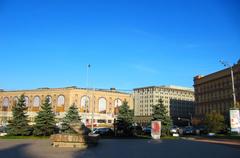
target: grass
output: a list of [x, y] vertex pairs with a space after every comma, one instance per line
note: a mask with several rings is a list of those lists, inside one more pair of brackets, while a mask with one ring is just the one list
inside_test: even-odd
[[0, 139], [48, 139], [51, 137], [45, 136], [4, 136], [0, 137]]

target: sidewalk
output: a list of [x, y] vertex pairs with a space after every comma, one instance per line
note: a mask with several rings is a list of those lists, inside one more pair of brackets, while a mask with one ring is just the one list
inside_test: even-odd
[[230, 145], [240, 148], [240, 140], [238, 139], [234, 140], [236, 139], [224, 139], [216, 138], [206, 137], [202, 137], [198, 136], [200, 137], [183, 137], [182, 139], [190, 140], [195, 141], [201, 142], [212, 143], [217, 144]]

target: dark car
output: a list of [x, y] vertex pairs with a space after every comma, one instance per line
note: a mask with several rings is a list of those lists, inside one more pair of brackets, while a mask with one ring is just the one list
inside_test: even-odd
[[137, 135], [142, 135], [143, 131], [142, 127], [140, 125], [136, 125], [131, 127], [131, 131], [134, 133], [132, 134], [136, 136]]
[[143, 133], [146, 135], [151, 135], [151, 127], [144, 127], [143, 129]]
[[99, 134], [101, 136], [113, 136], [114, 134], [113, 130], [110, 128], [98, 128], [94, 130], [93, 133], [95, 134]]
[[193, 127], [191, 126], [186, 126], [183, 130], [183, 134], [187, 135], [191, 135], [195, 133], [195, 131]]

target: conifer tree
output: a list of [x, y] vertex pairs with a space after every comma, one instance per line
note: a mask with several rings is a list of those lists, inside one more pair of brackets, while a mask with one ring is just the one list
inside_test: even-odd
[[52, 109], [49, 98], [47, 97], [45, 100], [45, 101], [41, 107], [41, 111], [39, 111], [35, 119], [35, 122], [33, 134], [37, 136], [48, 136], [54, 133], [56, 127], [55, 116], [52, 110]]
[[78, 108], [74, 105], [76, 104], [74, 104], [70, 106], [68, 111], [66, 115], [63, 120], [62, 127], [61, 131], [64, 133], [75, 133], [75, 131], [70, 128], [70, 123], [77, 123], [79, 122], [80, 124], [81, 119], [78, 112]]
[[26, 112], [27, 108], [25, 102], [25, 97], [23, 93], [18, 99], [18, 100], [14, 106], [12, 107], [12, 111], [13, 119], [9, 121], [9, 123], [7, 127], [8, 135], [22, 136], [26, 136], [31, 134], [31, 129], [28, 123], [29, 122], [27, 118]]
[[153, 106], [153, 107], [152, 121], [161, 121], [162, 133], [163, 137], [164, 135], [168, 135], [170, 134], [169, 131], [172, 125], [172, 121], [165, 106], [164, 106], [162, 98], [161, 100], [160, 98], [158, 104]]
[[117, 117], [119, 121], [120, 120], [128, 124], [132, 124], [133, 122], [133, 110], [130, 110], [127, 102], [125, 101], [123, 101], [123, 103], [119, 108], [119, 112]]

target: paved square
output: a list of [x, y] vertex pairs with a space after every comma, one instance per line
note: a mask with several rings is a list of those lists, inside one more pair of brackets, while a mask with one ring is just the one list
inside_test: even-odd
[[82, 151], [77, 150], [79, 149], [65, 148], [55, 148], [51, 147], [51, 142], [48, 140], [0, 140], [0, 158], [41, 158], [45, 157], [50, 158], [162, 158], [215, 158], [235, 158], [239, 157], [240, 153], [239, 149], [223, 145], [211, 144], [200, 142], [196, 142], [185, 140], [163, 140], [159, 142], [150, 140], [138, 139], [101, 139], [98, 146], [89, 148], [89, 149]]

